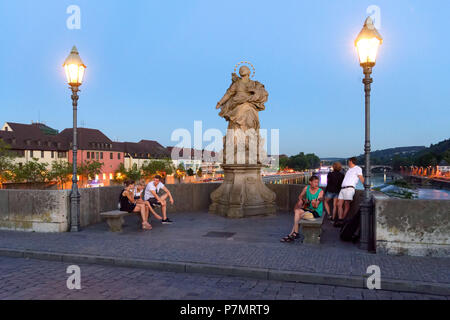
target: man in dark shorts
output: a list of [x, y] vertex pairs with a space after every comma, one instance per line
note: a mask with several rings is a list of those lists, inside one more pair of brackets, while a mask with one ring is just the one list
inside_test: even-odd
[[291, 233], [287, 236], [281, 239], [281, 242], [293, 242], [294, 240], [299, 238], [299, 223], [301, 219], [312, 220], [322, 217], [323, 207], [323, 198], [324, 192], [319, 186], [319, 180], [317, 176], [312, 176], [309, 180], [310, 184], [304, 188], [299, 196], [299, 200], [294, 208], [294, 224]]
[[[166, 213], [167, 209], [167, 205], [166, 200], [168, 196], [171, 204], [175, 203], [174, 202], [173, 198], [170, 192], [161, 181], [161, 175], [156, 175], [153, 180], [148, 183], [145, 189], [144, 194], [144, 200], [149, 202], [152, 207], [161, 206], [161, 209], [163, 217], [162, 224], [169, 224], [173, 222], [168, 218]], [[158, 194], [161, 189], [166, 193], [160, 197]]]

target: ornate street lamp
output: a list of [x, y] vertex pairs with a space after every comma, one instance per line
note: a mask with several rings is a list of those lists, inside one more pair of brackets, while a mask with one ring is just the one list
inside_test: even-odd
[[83, 80], [84, 73], [86, 67], [80, 57], [76, 47], [74, 46], [63, 64], [65, 71], [68, 83], [72, 92], [71, 96], [73, 104], [73, 158], [72, 190], [70, 196], [71, 217], [70, 218], [70, 232], [76, 232], [80, 231], [80, 195], [77, 183], [77, 110], [78, 92]]
[[372, 195], [370, 189], [370, 179], [371, 175], [370, 166], [370, 153], [371, 149], [370, 140], [370, 100], [371, 84], [373, 80], [371, 77], [372, 69], [375, 65], [379, 47], [382, 43], [383, 39], [373, 24], [372, 18], [368, 17], [365, 22], [364, 25], [355, 42], [361, 67], [365, 76], [362, 81], [364, 85], [365, 95], [365, 144], [364, 149], [365, 155], [364, 190], [364, 199], [361, 205], [361, 230], [360, 247], [365, 250], [374, 251], [374, 223], [372, 199]]

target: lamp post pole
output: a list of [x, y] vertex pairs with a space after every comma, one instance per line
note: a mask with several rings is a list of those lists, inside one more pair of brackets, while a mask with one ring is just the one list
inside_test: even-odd
[[77, 104], [79, 97], [78, 95], [79, 87], [78, 85], [71, 85], [72, 95], [71, 95], [73, 107], [73, 133], [72, 152], [73, 150], [72, 159], [73, 163], [72, 184], [72, 188], [70, 196], [71, 210], [71, 223], [70, 232], [77, 232], [81, 230], [80, 223], [80, 194], [78, 189], [77, 178]]
[[72, 175], [72, 189], [70, 195], [70, 232], [77, 232], [81, 230], [80, 217], [80, 195], [78, 187], [77, 170], [77, 110], [79, 86], [82, 84], [84, 73], [86, 67], [80, 57], [77, 49], [74, 45], [69, 55], [66, 59], [63, 65], [66, 75], [68, 83], [72, 92], [71, 99], [72, 97], [73, 113], [73, 130], [72, 153], [73, 170]]
[[371, 149], [370, 138], [370, 103], [371, 85], [373, 81], [371, 77], [372, 69], [375, 65], [378, 49], [383, 40], [377, 29], [375, 27], [372, 18], [370, 16], [365, 20], [364, 25], [355, 42], [359, 57], [360, 65], [363, 69], [364, 77], [362, 81], [364, 85], [365, 97], [365, 141], [364, 148], [365, 158], [364, 181], [364, 196], [360, 207], [361, 213], [361, 227], [360, 248], [368, 251], [375, 252], [375, 217], [372, 194], [370, 189], [371, 187], [371, 177], [370, 154]]
[[372, 251], [374, 250], [373, 245], [373, 240], [374, 232], [372, 196], [370, 188], [371, 186], [371, 177], [370, 154], [371, 149], [370, 138], [370, 102], [371, 84], [373, 80], [371, 77], [372, 69], [372, 65], [363, 65], [363, 71], [365, 76], [363, 80], [365, 95], [365, 143], [364, 147], [365, 157], [364, 180], [364, 197], [361, 206], [361, 229], [360, 248], [365, 250]]

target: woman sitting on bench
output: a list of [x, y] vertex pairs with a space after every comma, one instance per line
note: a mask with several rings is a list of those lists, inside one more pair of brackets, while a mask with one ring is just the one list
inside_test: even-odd
[[147, 206], [143, 203], [138, 203], [135, 197], [135, 188], [134, 181], [128, 180], [125, 183], [125, 189], [123, 189], [120, 195], [120, 210], [125, 211], [130, 213], [135, 212], [141, 214], [142, 222], [142, 228], [145, 230], [151, 230], [152, 228], [151, 224], [148, 223], [148, 218], [149, 212]]
[[163, 218], [154, 211], [149, 201], [147, 201], [143, 200], [143, 196], [142, 194], [146, 187], [146, 185], [145, 180], [139, 180], [136, 184], [136, 185], [134, 193], [134, 200], [135, 198], [137, 204], [142, 203], [144, 203], [149, 211], [150, 212], [159, 220], [163, 220]]

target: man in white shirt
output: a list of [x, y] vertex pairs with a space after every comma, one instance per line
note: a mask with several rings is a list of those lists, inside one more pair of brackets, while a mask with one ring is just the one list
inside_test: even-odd
[[348, 164], [349, 168], [345, 175], [338, 198], [338, 215], [339, 221], [337, 225], [341, 224], [346, 217], [348, 213], [350, 208], [350, 204], [353, 199], [356, 190], [356, 186], [359, 180], [364, 184], [364, 179], [361, 167], [356, 165], [357, 160], [356, 157], [351, 157], [353, 158], [348, 159]]
[[[167, 207], [166, 198], [169, 197], [170, 203], [173, 204], [174, 202], [173, 198], [170, 192], [161, 181], [161, 176], [156, 175], [153, 180], [148, 183], [145, 189], [144, 194], [144, 200], [149, 202], [152, 207], [161, 206], [162, 213], [163, 217], [162, 224], [169, 224], [173, 222], [168, 218], [166, 213]], [[165, 191], [165, 195], [159, 196], [158, 194], [161, 189]]]

